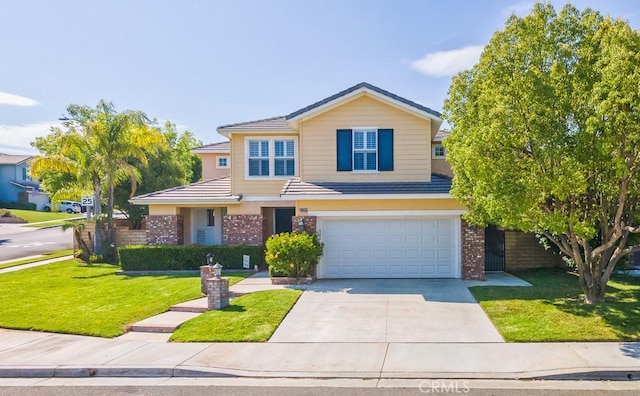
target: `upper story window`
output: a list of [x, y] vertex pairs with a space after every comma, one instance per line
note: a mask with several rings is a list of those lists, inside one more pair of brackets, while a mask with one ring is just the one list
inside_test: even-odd
[[216, 168], [222, 169], [229, 168], [229, 157], [223, 156], [219, 157], [217, 157], [216, 166]]
[[378, 167], [377, 138], [377, 130], [353, 130], [353, 171], [376, 171]]
[[248, 165], [249, 172], [249, 176], [269, 176], [269, 140], [251, 140], [249, 143], [249, 161]]
[[432, 150], [433, 150], [432, 158], [435, 159], [445, 159], [446, 157], [446, 152], [445, 148], [441, 145], [434, 145]]
[[272, 138], [272, 139], [255, 140], [251, 139], [247, 141], [248, 157], [247, 171], [246, 175], [249, 177], [287, 177], [296, 175], [296, 147], [295, 139]]
[[274, 164], [275, 176], [295, 176], [295, 157], [294, 140], [274, 140], [275, 151], [275, 157]]
[[394, 171], [394, 148], [393, 129], [370, 128], [341, 129], [337, 131], [336, 155], [337, 159], [337, 171], [368, 172]]
[[22, 180], [25, 181], [28, 179], [27, 169], [28, 168], [24, 167], [22, 169]]

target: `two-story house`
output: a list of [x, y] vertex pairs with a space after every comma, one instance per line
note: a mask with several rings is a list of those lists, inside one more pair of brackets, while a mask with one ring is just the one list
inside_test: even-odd
[[453, 278], [480, 279], [484, 273], [484, 229], [469, 226], [460, 218], [466, 209], [450, 195], [451, 175], [441, 142], [446, 132], [439, 132], [442, 120], [438, 112], [367, 83], [361, 83], [285, 116], [221, 126], [216, 130], [229, 141], [193, 149], [202, 157], [204, 181], [135, 197], [132, 203], [149, 205], [147, 224], [147, 242], [153, 244], [242, 244], [261, 245], [274, 233], [302, 228], [319, 234], [326, 247], [318, 269], [318, 278]]
[[39, 182], [32, 180], [29, 174], [29, 160], [34, 157], [27, 155], [13, 155], [0, 153], [0, 201], [9, 202], [30, 202], [36, 204], [37, 209], [42, 210], [45, 205], [49, 203], [49, 198], [47, 194], [39, 190]]

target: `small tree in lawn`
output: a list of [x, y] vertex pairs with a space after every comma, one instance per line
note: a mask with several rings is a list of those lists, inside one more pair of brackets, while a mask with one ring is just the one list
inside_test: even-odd
[[269, 266], [269, 272], [272, 277], [289, 277], [298, 279], [312, 275], [323, 251], [324, 244], [320, 242], [318, 236], [314, 234], [291, 232], [293, 233], [282, 233], [273, 235], [266, 241], [266, 249], [265, 260]]
[[640, 34], [622, 20], [613, 20], [589, 9], [581, 12], [567, 4], [558, 15], [550, 4], [536, 4], [531, 14], [521, 18], [514, 15], [509, 18], [503, 31], [496, 32], [485, 49], [478, 64], [454, 77], [444, 108], [446, 117], [452, 125], [451, 135], [444, 141], [454, 176], [452, 194], [469, 206], [467, 221], [477, 224], [492, 223], [515, 229], [543, 234], [576, 264], [586, 303], [603, 302], [607, 282], [618, 261], [626, 255], [640, 250], [640, 246], [629, 243], [630, 234], [640, 232], [639, 204], [640, 199]]

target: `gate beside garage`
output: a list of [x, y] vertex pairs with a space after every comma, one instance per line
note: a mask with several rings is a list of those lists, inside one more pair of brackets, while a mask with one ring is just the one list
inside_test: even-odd
[[505, 235], [504, 231], [499, 229], [493, 225], [489, 225], [485, 230], [485, 271], [505, 271]]

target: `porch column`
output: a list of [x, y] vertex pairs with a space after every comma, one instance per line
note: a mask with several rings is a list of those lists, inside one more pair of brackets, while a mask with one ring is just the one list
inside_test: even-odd
[[469, 280], [485, 280], [484, 274], [485, 256], [485, 235], [483, 227], [470, 226], [465, 220], [461, 219], [461, 243], [462, 279]]
[[147, 244], [154, 245], [160, 244], [179, 245], [184, 244], [184, 217], [181, 215], [148, 215], [146, 221], [146, 238]]

